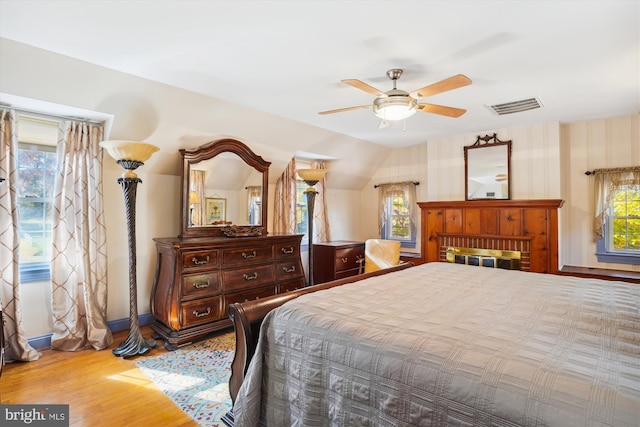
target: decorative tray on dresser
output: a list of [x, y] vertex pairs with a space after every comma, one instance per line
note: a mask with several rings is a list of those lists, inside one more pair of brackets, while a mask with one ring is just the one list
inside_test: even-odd
[[227, 307], [231, 304], [265, 297], [304, 287], [305, 278], [300, 255], [300, 244], [302, 235], [274, 235], [232, 238], [220, 237], [154, 238], [158, 256], [156, 274], [151, 297], [151, 308], [154, 319], [151, 326], [154, 332], [154, 338], [163, 339], [167, 349], [174, 350], [178, 347], [206, 337], [210, 333], [231, 327], [232, 323], [228, 316]]

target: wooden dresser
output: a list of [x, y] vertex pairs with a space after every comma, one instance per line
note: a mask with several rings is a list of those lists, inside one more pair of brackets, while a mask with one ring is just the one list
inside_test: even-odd
[[314, 283], [317, 284], [326, 282], [351, 276], [358, 274], [359, 265], [358, 260], [364, 258], [364, 242], [352, 241], [333, 241], [314, 244], [314, 252], [313, 256], [314, 270]]
[[151, 297], [151, 308], [154, 319], [151, 326], [154, 331], [154, 338], [164, 339], [166, 349], [174, 350], [178, 347], [203, 338], [210, 333], [231, 327], [232, 323], [228, 316], [227, 307], [231, 304], [265, 297], [304, 287], [305, 278], [300, 256], [300, 244], [302, 235], [275, 235], [239, 238], [218, 237], [156, 238], [157, 258], [156, 274]]

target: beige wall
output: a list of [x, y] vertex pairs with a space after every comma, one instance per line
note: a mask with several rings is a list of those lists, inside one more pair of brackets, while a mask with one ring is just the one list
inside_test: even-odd
[[622, 117], [569, 124], [563, 126], [563, 150], [568, 152], [563, 157], [563, 172], [566, 181], [567, 195], [565, 205], [562, 210], [563, 229], [560, 256], [565, 265], [582, 266], [600, 268], [621, 269], [639, 272], [640, 266], [598, 263], [595, 254], [595, 244], [591, 243], [590, 230], [592, 214], [590, 204], [590, 186], [594, 179], [585, 175], [586, 171], [601, 168], [636, 166], [640, 165], [640, 115]]

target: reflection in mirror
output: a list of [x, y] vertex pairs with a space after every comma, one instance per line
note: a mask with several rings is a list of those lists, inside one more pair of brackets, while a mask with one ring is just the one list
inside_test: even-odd
[[499, 199], [510, 199], [510, 163], [511, 141], [500, 141], [494, 133], [492, 137], [486, 134], [483, 138], [479, 136], [473, 145], [464, 147], [465, 159], [465, 190], [466, 200]]
[[237, 155], [233, 153], [225, 152], [211, 159], [193, 164], [190, 169], [190, 209], [192, 213], [191, 225], [195, 227], [203, 226], [244, 225], [260, 225], [261, 218], [259, 208], [261, 204], [262, 190], [262, 174], [248, 165]]
[[267, 202], [268, 169], [270, 164], [240, 141], [232, 139], [221, 139], [193, 149], [180, 149], [183, 158], [182, 215], [182, 236], [226, 236], [225, 229], [241, 227], [254, 227], [248, 231], [255, 235], [262, 235], [266, 229], [266, 210], [262, 208]]

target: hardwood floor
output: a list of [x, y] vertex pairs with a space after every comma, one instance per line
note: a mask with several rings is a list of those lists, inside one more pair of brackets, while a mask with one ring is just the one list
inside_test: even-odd
[[[23, 363], [9, 363], [4, 366], [0, 380], [0, 404], [69, 404], [70, 426], [76, 427], [117, 426], [135, 426], [189, 427], [198, 425], [155, 386], [135, 365], [135, 361], [147, 357], [152, 357], [168, 352], [164, 349], [162, 341], [158, 341], [156, 347], [146, 355], [130, 359], [123, 359], [112, 354], [111, 349], [116, 348], [127, 336], [127, 331], [114, 333], [114, 344], [108, 349], [97, 351], [92, 349], [73, 352], [42, 350], [42, 356], [38, 361]], [[148, 338], [151, 334], [150, 327], [142, 327], [143, 335]]]

